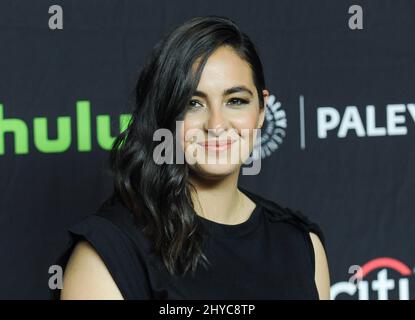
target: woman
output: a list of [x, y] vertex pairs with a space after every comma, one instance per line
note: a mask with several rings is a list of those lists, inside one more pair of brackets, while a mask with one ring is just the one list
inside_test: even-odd
[[[140, 73], [136, 88], [136, 104], [128, 128], [117, 137], [110, 155], [111, 168], [114, 174], [114, 194], [92, 215], [70, 228], [71, 243], [59, 262], [65, 269], [60, 299], [329, 299], [329, 273], [324, 247], [324, 239], [320, 228], [299, 212], [294, 212], [260, 196], [238, 187], [238, 176], [242, 165], [252, 151], [257, 129], [263, 125], [268, 94], [266, 89], [261, 62], [252, 43], [233, 21], [223, 17], [208, 16], [191, 19], [168, 34], [156, 45]], [[161, 139], [154, 139], [154, 133], [161, 128], [167, 129], [177, 137], [163, 154], [158, 154]], [[174, 155], [174, 161], [167, 163], [158, 161], [166, 155]], [[179, 153], [184, 155], [185, 162], [177, 161]]]

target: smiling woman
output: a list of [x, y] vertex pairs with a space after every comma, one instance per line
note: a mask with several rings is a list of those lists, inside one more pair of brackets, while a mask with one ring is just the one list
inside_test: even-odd
[[[188, 163], [197, 163], [189, 168], [193, 172], [197, 171], [197, 176], [205, 175], [220, 177], [218, 176], [238, 175], [241, 164], [245, 162], [252, 150], [256, 135], [255, 129], [260, 128], [264, 121], [266, 103], [269, 93], [267, 89], [257, 90], [250, 65], [234, 47], [226, 44], [219, 47], [210, 55], [204, 67], [196, 90], [190, 100], [188, 110], [184, 117], [183, 127], [181, 131], [184, 142], [185, 150], [192, 151], [185, 153], [188, 158]], [[191, 148], [190, 143], [196, 143], [197, 148]], [[197, 137], [193, 141], [188, 138]], [[235, 177], [229, 180], [235, 182]], [[191, 134], [195, 132], [199, 134]]]
[[[97, 211], [69, 229], [71, 242], [57, 263], [65, 267], [63, 290], [54, 292], [56, 297], [67, 299], [329, 299], [329, 274], [322, 230], [300, 212], [289, 209], [238, 186], [238, 177], [242, 165], [252, 151], [257, 130], [264, 122], [265, 108], [269, 93], [266, 89], [262, 66], [254, 45], [232, 20], [224, 17], [208, 16], [194, 18], [184, 23], [168, 34], [157, 44], [140, 73], [136, 89], [136, 104], [129, 126], [116, 139], [111, 152], [110, 161], [114, 177], [114, 193]], [[152, 156], [157, 144], [153, 139], [154, 132], [161, 128], [169, 129], [178, 137], [171, 149], [185, 154], [185, 163], [157, 163]], [[238, 153], [237, 162], [229, 161], [234, 153]]]

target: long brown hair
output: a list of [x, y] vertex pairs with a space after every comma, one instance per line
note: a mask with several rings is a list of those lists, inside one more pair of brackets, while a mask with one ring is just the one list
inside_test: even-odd
[[[211, 54], [219, 47], [223, 45], [231, 46], [239, 56], [249, 64], [252, 70], [253, 79], [258, 92], [260, 107], [264, 107], [262, 92], [265, 87], [263, 68], [255, 47], [246, 34], [242, 32], [234, 22], [226, 17], [214, 16], [192, 18], [164, 36], [162, 40], [155, 46], [139, 74], [135, 92], [135, 105], [129, 125], [116, 139], [110, 154], [110, 164], [114, 179], [114, 191], [131, 210], [144, 226], [144, 231], [154, 246], [154, 252], [160, 256], [165, 266], [171, 274], [186, 274], [190, 269], [194, 273], [200, 263], [207, 268], [209, 262], [204, 253], [204, 239], [206, 234], [196, 216], [190, 194], [192, 186], [189, 182], [189, 169], [187, 164], [156, 164], [153, 160], [153, 151], [156, 145], [153, 139], [153, 133], [160, 128], [167, 128], [175, 133], [175, 121], [184, 119], [187, 104], [197, 87], [203, 67]], [[192, 66], [199, 57], [200, 61], [196, 72], [192, 72]]]

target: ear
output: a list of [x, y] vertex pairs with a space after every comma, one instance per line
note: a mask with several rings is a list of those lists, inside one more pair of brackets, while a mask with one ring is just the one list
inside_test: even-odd
[[262, 91], [264, 102], [264, 107], [260, 109], [259, 117], [258, 122], [257, 128], [262, 128], [264, 121], [265, 117], [265, 113], [268, 100], [269, 96], [269, 91], [265, 89]]

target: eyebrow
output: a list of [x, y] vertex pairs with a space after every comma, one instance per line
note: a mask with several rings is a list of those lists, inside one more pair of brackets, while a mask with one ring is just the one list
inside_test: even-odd
[[[223, 92], [223, 96], [229, 95], [235, 93], [242, 92], [246, 92], [252, 96], [254, 96], [253, 95], [252, 91], [245, 86], [241, 85], [242, 86], [235, 86], [224, 90]], [[203, 98], [207, 98], [207, 94], [201, 91], [197, 90], [196, 90], [193, 95], [196, 96], [202, 97]]]

